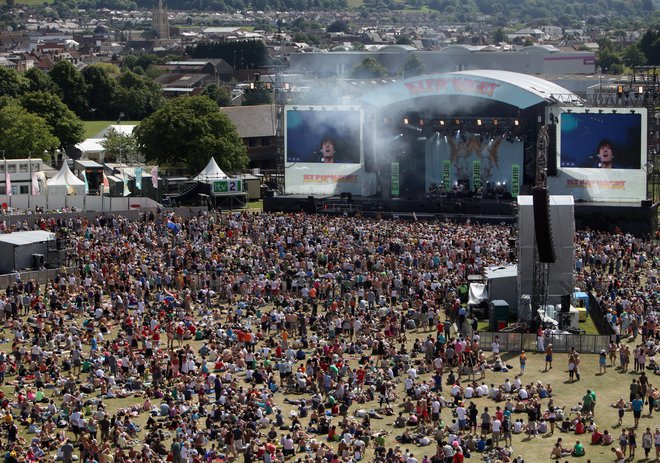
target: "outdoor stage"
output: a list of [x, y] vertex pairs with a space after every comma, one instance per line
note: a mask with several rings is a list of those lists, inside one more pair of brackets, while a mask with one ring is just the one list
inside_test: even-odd
[[[500, 223], [515, 224], [517, 204], [513, 199], [498, 198], [454, 197], [411, 199], [384, 199], [379, 197], [339, 196], [280, 195], [264, 198], [264, 212], [304, 212], [311, 213], [361, 215], [367, 217], [391, 217], [427, 219], [444, 219], [485, 223]], [[640, 236], [644, 234], [655, 234], [657, 227], [658, 204], [643, 206], [639, 204], [587, 202], [577, 201], [574, 206], [576, 226], [579, 229], [591, 228], [596, 230], [613, 231], [618, 227], [622, 232]]]

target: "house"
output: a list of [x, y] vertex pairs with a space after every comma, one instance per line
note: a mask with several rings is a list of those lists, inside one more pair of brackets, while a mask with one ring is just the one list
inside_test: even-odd
[[275, 163], [277, 150], [276, 139], [277, 117], [277, 107], [273, 105], [258, 105], [254, 106], [222, 107], [220, 111], [226, 114], [236, 127], [238, 133], [246, 145], [251, 168], [275, 169]]

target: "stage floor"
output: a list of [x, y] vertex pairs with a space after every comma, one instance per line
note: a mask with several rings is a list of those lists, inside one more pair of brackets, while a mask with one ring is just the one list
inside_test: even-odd
[[[297, 212], [358, 215], [369, 217], [398, 217], [404, 219], [445, 219], [461, 221], [467, 220], [484, 223], [502, 223], [513, 224], [516, 220], [517, 203], [513, 199], [499, 198], [456, 197], [410, 199], [351, 196], [352, 198], [333, 196], [281, 195], [264, 198], [264, 212]], [[658, 204], [643, 207], [641, 204], [605, 202], [576, 202], [574, 208], [577, 229], [589, 228], [613, 232], [617, 230], [639, 236], [647, 234], [655, 235], [657, 227]]]

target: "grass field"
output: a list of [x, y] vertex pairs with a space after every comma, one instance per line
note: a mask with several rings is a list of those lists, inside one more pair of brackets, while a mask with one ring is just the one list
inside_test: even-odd
[[[84, 134], [85, 138], [90, 138], [94, 136], [110, 125], [115, 125], [118, 123], [115, 121], [83, 121], [84, 129]], [[122, 121], [121, 123], [124, 125], [135, 125], [140, 123], [140, 121]]]
[[54, 0], [17, 0], [16, 3], [17, 7], [18, 5], [35, 6], [39, 6], [45, 4], [52, 4]]
[[247, 209], [248, 209], [252, 211], [262, 211], [263, 209], [263, 200], [258, 200], [256, 201], [252, 201], [248, 202]]
[[[556, 406], [564, 406], [567, 412], [580, 401], [588, 388], [596, 392], [598, 400], [595, 413], [597, 426], [602, 430], [608, 429], [617, 440], [622, 428], [616, 425], [617, 412], [608, 406], [621, 396], [628, 397], [628, 387], [632, 379], [639, 376], [635, 373], [623, 373], [610, 366], [605, 374], [599, 374], [597, 355], [581, 354], [581, 381], [568, 382], [567, 363], [567, 354], [556, 354], [552, 370], [544, 371], [544, 354], [529, 352], [526, 370], [522, 378], [525, 383], [540, 381], [553, 387], [553, 399]], [[564, 446], [572, 446], [578, 438], [585, 443], [587, 457], [579, 458], [566, 457], [565, 461], [576, 461], [609, 462], [613, 461], [609, 447], [589, 445], [589, 435], [576, 436], [557, 432], [554, 436], [544, 435], [532, 438], [522, 435], [513, 435], [513, 455], [521, 455], [530, 463], [548, 460], [552, 446], [558, 437], [563, 437]], [[384, 416], [384, 419], [371, 419], [372, 430], [387, 432], [386, 447], [393, 448], [399, 445], [395, 438], [404, 431], [393, 427], [394, 416]], [[507, 378], [513, 379], [514, 374], [518, 373], [517, 353], [504, 353], [502, 358], [514, 368], [507, 373], [486, 372], [486, 378], [477, 380], [500, 385]], [[637, 458], [630, 461], [644, 461], [641, 446], [641, 433], [647, 426], [658, 427], [659, 420], [647, 416], [645, 409], [638, 432], [638, 443]], [[143, 397], [104, 400], [109, 413], [130, 405], [143, 403]], [[430, 457], [435, 451], [435, 444], [427, 447], [419, 447], [415, 445], [401, 445], [401, 450], [410, 450], [419, 461], [426, 455]], [[284, 403], [284, 394], [278, 391], [274, 396], [275, 403], [282, 409], [284, 417], [289, 417], [295, 406]], [[398, 400], [394, 405], [395, 415], [400, 411], [404, 396], [403, 379], [396, 377]], [[407, 332], [407, 347], [411, 347], [416, 338], [423, 339], [435, 332]], [[377, 401], [358, 405], [354, 404], [349, 410], [348, 417], [352, 417], [357, 409], [378, 409]], [[489, 398], [474, 399], [481, 413], [486, 406], [493, 410], [497, 404]], [[9, 376], [1, 390], [10, 398], [14, 397], [13, 376]], [[441, 414], [442, 420], [448, 425], [453, 418], [450, 409], [444, 409]], [[142, 413], [133, 419], [143, 429], [149, 415]], [[624, 418], [624, 428], [633, 425], [632, 415], [627, 412]], [[27, 435], [25, 426], [19, 426], [21, 436], [29, 442], [33, 435]], [[372, 461], [373, 447], [368, 447], [364, 462]], [[203, 341], [187, 341], [196, 352]], [[350, 366], [357, 367], [357, 356], [348, 355]], [[117, 335], [116, 326], [104, 339], [111, 340]], [[431, 374], [422, 374], [417, 381], [431, 380]], [[9, 352], [11, 343], [0, 344], [0, 349]], [[307, 396], [288, 394], [288, 399], [301, 399]], [[481, 462], [481, 455], [475, 454], [469, 461]], [[321, 442], [327, 441], [324, 437], [311, 435]], [[448, 387], [444, 386], [444, 397], [449, 397]], [[335, 417], [332, 424], [340, 424], [341, 418]], [[513, 420], [527, 416], [513, 414]], [[549, 399], [544, 399], [542, 408], [544, 409]], [[47, 395], [52, 396], [52, 389], [48, 389]], [[138, 440], [135, 447], [142, 448]], [[242, 371], [237, 377], [245, 377]], [[98, 397], [97, 392], [90, 397]], [[307, 425], [307, 420], [303, 419], [303, 424]], [[169, 448], [170, 442], [164, 444]], [[330, 444], [336, 448], [337, 443]], [[154, 404], [160, 403], [155, 399]], [[84, 381], [84, 374], [80, 379]]]

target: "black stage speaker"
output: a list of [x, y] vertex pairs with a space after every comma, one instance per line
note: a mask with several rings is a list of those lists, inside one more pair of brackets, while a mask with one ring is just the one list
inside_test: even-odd
[[547, 161], [547, 176], [557, 176], [557, 141], [556, 124], [547, 125], [548, 131]]
[[564, 313], [569, 313], [570, 309], [571, 296], [569, 295], [562, 295], [561, 298], [561, 312]]
[[540, 262], [545, 263], [555, 263], [555, 253], [552, 235], [552, 231], [549, 210], [549, 194], [546, 187], [535, 187], [533, 190], [533, 202], [534, 222], [536, 241], [536, 245]]
[[313, 196], [308, 196], [307, 200], [303, 205], [303, 211], [307, 213], [311, 214], [316, 212], [315, 197]]
[[641, 206], [647, 208], [652, 206], [652, 200], [642, 200], [641, 202]]

